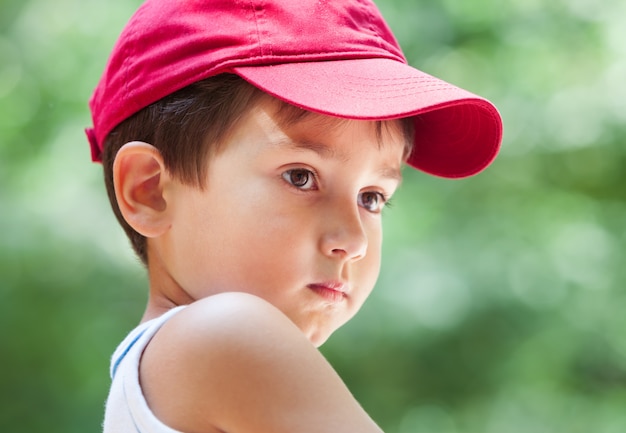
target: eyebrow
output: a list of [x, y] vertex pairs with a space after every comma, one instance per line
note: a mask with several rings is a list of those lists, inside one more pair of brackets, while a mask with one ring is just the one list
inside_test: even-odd
[[386, 166], [380, 170], [380, 173], [382, 177], [394, 180], [401, 184], [403, 177], [399, 168]]
[[296, 150], [306, 150], [311, 151], [318, 154], [322, 159], [328, 159], [336, 157], [340, 157], [334, 148], [325, 144], [318, 142], [306, 140], [299, 140], [283, 139], [278, 142], [277, 145], [283, 147], [287, 147]]
[[[311, 151], [319, 155], [323, 159], [328, 159], [337, 158], [340, 160], [347, 160], [347, 157], [341, 155], [331, 146], [319, 142], [304, 140], [300, 140], [282, 139], [275, 144], [279, 147], [286, 147], [296, 150]], [[401, 182], [402, 180], [402, 175], [399, 168], [390, 166], [384, 166], [377, 172], [383, 177]]]

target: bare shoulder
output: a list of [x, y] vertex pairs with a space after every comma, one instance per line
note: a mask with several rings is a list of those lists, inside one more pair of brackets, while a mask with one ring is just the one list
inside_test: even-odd
[[148, 403], [157, 417], [172, 428], [183, 431], [243, 433], [272, 432], [380, 432], [380, 430], [361, 408], [331, 367], [319, 352], [287, 317], [269, 303], [252, 295], [241, 293], [225, 293], [197, 301], [171, 318], [155, 336], [144, 352], [140, 369], [141, 383]]

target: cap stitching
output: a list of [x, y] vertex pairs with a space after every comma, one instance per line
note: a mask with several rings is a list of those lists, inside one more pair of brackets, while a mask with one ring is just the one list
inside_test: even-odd
[[[254, 18], [254, 24], [256, 31], [256, 37], [259, 49], [260, 57], [265, 56], [265, 42], [262, 37], [262, 33], [260, 19], [260, 15], [263, 11], [263, 6], [259, 3], [253, 2], [255, 1], [250, 1], [249, 3], [253, 18]], [[269, 51], [272, 52], [271, 47], [270, 47]]]

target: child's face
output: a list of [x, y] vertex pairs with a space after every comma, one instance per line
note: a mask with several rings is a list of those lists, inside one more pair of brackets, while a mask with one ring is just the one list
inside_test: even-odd
[[379, 273], [382, 236], [381, 213], [385, 198], [391, 196], [399, 184], [405, 141], [398, 122], [389, 122], [382, 127], [382, 135], [377, 135], [375, 122], [340, 120], [312, 113], [292, 124], [281, 126], [276, 117], [276, 102], [264, 100], [249, 112], [226, 142], [223, 150], [210, 161], [205, 189], [200, 189], [175, 182], [165, 196], [174, 213], [170, 229], [158, 242], [158, 254], [150, 256], [161, 262], [164, 274], [159, 279], [169, 293], [180, 291], [193, 300], [228, 291], [244, 291], [264, 298], [284, 312], [314, 344], [319, 345], [357, 312], [373, 288]]

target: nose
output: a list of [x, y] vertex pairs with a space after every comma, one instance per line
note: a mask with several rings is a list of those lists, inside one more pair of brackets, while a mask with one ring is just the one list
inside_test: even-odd
[[358, 208], [355, 203], [355, 206], [336, 207], [322, 216], [322, 223], [323, 227], [322, 234], [320, 241], [320, 248], [323, 254], [329, 257], [354, 261], [361, 259], [366, 255], [368, 244], [368, 237], [362, 223]]

